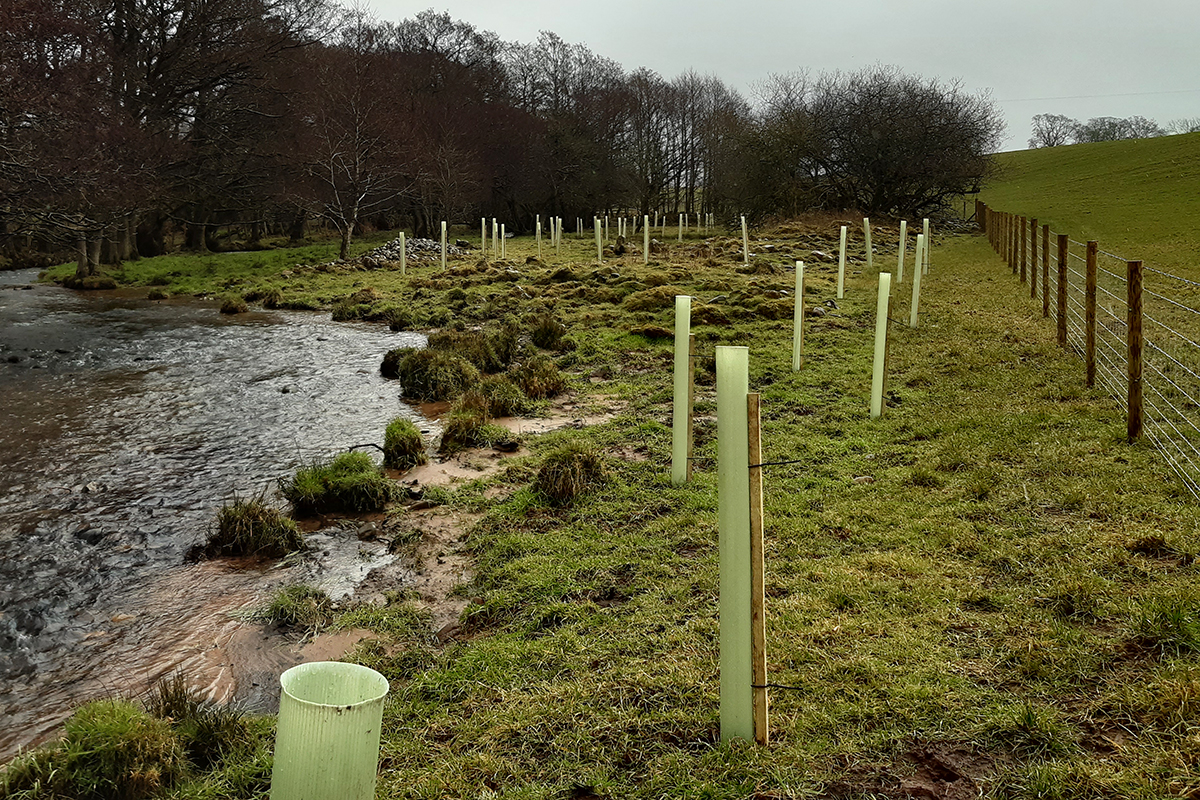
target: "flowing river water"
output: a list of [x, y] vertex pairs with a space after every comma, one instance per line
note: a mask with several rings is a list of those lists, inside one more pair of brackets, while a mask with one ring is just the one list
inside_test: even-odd
[[[233, 497], [274, 492], [277, 481], [304, 464], [359, 443], [380, 443], [387, 420], [404, 415], [426, 427], [431, 424], [399, 399], [397, 386], [379, 376], [380, 356], [391, 347], [422, 345], [424, 337], [373, 326], [334, 323], [317, 314], [266, 311], [223, 317], [212, 304], [188, 299], [151, 302], [118, 292], [77, 293], [32, 283], [35, 272], [0, 272], [0, 761], [50, 735], [77, 704], [102, 695], [137, 691], [177, 667], [207, 673], [237, 666], [211, 663], [238, 610], [261, 598], [264, 584], [278, 582], [279, 564], [221, 562], [185, 564], [187, 548], [203, 540], [218, 508]], [[347, 538], [325, 533], [322, 545], [326, 583], [354, 584], [382, 555], [364, 552], [352, 532]]]

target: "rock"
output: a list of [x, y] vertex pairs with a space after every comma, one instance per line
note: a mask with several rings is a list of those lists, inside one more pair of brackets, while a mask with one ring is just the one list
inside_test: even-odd
[[721, 303], [728, 302], [728, 295], [719, 295], [705, 302], [710, 305]]
[[809, 307], [806, 311], [807, 316], [819, 318], [826, 315], [825, 309], [819, 306], [814, 307]]
[[98, 493], [102, 491], [104, 487], [100, 484], [96, 482], [88, 482], [83, 488], [83, 493]]
[[822, 251], [814, 250], [809, 253], [813, 258], [824, 261], [831, 262], [837, 260], [831, 255]]
[[867, 476], [860, 476], [853, 478], [853, 483], [860, 485], [872, 484], [876, 481], [873, 476], [865, 475]]
[[365, 541], [378, 538], [380, 531], [379, 525], [375, 522], [367, 522], [359, 527], [356, 532], [357, 539]]
[[836, 309], [840, 308], [838, 304], [833, 298], [824, 301], [824, 305], [830, 308]]
[[457, 239], [454, 243], [454, 246], [460, 249], [465, 250], [469, 250], [473, 249], [473, 244], [466, 240]]

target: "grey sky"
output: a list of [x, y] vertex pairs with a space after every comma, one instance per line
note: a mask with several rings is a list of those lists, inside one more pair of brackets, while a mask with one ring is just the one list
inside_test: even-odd
[[[533, 42], [539, 30], [548, 30], [621, 63], [628, 71], [643, 65], [670, 79], [689, 68], [716, 75], [751, 99], [753, 84], [771, 73], [798, 70], [854, 70], [880, 61], [923, 76], [962, 80], [967, 90], [990, 89], [1009, 124], [1004, 149], [1024, 149], [1034, 113], [1057, 113], [1084, 120], [1091, 117], [1142, 115], [1164, 124], [1181, 117], [1200, 117], [1200, 3], [1195, 0], [1054, 0], [987, 3], [967, 0], [824, 0], [760, 0], [756, 2], [609, 0], [588, 3], [569, 0], [443, 0], [432, 7], [510, 41]], [[367, 0], [367, 5], [384, 21], [410, 17], [431, 6], [418, 0]]]

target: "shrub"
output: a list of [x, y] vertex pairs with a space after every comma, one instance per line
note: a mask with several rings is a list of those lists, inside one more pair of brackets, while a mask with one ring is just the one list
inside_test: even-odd
[[571, 442], [548, 453], [535, 479], [534, 488], [554, 505], [566, 505], [604, 479], [604, 470], [600, 456], [588, 445], [578, 442]]
[[394, 499], [397, 493], [396, 487], [383, 473], [368, 454], [360, 452], [345, 452], [328, 461], [319, 462], [300, 470], [290, 479], [281, 479], [280, 488], [283, 495], [300, 513], [319, 513], [329, 511], [361, 512], [382, 510], [386, 503]]
[[479, 370], [461, 356], [440, 350], [423, 349], [408, 352], [399, 361], [397, 372], [406, 396], [424, 401], [435, 401], [453, 399], [479, 380]]
[[396, 469], [407, 469], [427, 462], [428, 458], [421, 433], [415, 424], [410, 420], [402, 418], [395, 418], [387, 426], [385, 430], [383, 451], [385, 467]]
[[280, 557], [304, 548], [304, 539], [295, 522], [282, 514], [279, 509], [267, 505], [261, 497], [248, 500], [237, 500], [219, 510], [215, 526], [204, 545], [193, 547], [188, 556], [193, 559], [253, 555]]
[[266, 616], [269, 621], [278, 625], [295, 626], [313, 629], [329, 624], [333, 619], [333, 604], [328, 595], [322, 590], [302, 584], [296, 584], [281, 588], [275, 595], [266, 610]]
[[221, 300], [220, 313], [229, 315], [236, 314], [245, 313], [249, 311], [249, 307], [244, 298], [239, 295], [228, 295]]
[[502, 375], [494, 375], [486, 378], [480, 383], [479, 391], [487, 400], [489, 414], [494, 417], [509, 417], [527, 413], [530, 405], [529, 399], [509, 377]]
[[566, 380], [562, 375], [557, 366], [550, 358], [542, 354], [537, 354], [527, 360], [524, 364], [510, 372], [510, 377], [530, 399], [543, 399], [555, 396], [566, 389]]
[[538, 317], [535, 321], [531, 331], [531, 339], [537, 347], [549, 350], [557, 349], [559, 342], [567, 330], [565, 326], [551, 315], [546, 314]]

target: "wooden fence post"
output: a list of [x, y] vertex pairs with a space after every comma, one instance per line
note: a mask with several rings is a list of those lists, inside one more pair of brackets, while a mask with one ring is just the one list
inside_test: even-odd
[[1086, 386], [1090, 388], [1094, 387], [1096, 370], [1095, 345], [1096, 321], [1097, 279], [1097, 263], [1098, 241], [1088, 241], [1086, 252], [1085, 316], [1085, 344]]
[[694, 451], [695, 393], [695, 367], [697, 355], [696, 340], [695, 334], [689, 334], [689, 358], [687, 396], [687, 430], [686, 453], [687, 462], [686, 479], [690, 482], [693, 478]]
[[1059, 233], [1057, 242], [1058, 246], [1057, 322], [1057, 340], [1060, 347], [1067, 347], [1067, 326], [1066, 319], [1067, 307], [1068, 235]]
[[1049, 318], [1049, 264], [1050, 260], [1049, 241], [1049, 232], [1050, 228], [1049, 224], [1044, 224], [1042, 230], [1042, 267], [1043, 301], [1043, 318]]
[[1020, 219], [1019, 228], [1020, 246], [1019, 251], [1020, 279], [1023, 284], [1027, 282], [1027, 240], [1028, 220], [1023, 215]]
[[1127, 302], [1128, 346], [1127, 369], [1128, 384], [1127, 409], [1127, 432], [1128, 440], [1131, 444], [1141, 437], [1143, 428], [1142, 355], [1143, 342], [1142, 329], [1142, 261], [1127, 261], [1127, 283], [1128, 287]]
[[1038, 264], [1037, 231], [1038, 227], [1036, 218], [1030, 219], [1029, 234], [1029, 241], [1031, 254], [1030, 265], [1030, 298], [1036, 300], [1037, 295], [1038, 275]]
[[765, 621], [765, 579], [762, 461], [760, 413], [760, 394], [751, 392], [747, 397], [750, 503], [751, 620], [751, 649], [753, 697], [754, 737], [759, 745], [769, 745], [766, 638]]

